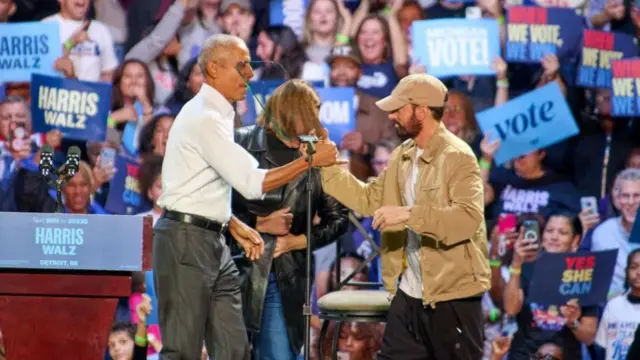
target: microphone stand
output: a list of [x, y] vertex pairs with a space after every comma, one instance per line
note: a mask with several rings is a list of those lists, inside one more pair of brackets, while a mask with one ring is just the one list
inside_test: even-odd
[[304, 360], [309, 360], [311, 351], [311, 318], [312, 314], [311, 307], [311, 298], [310, 300], [312, 279], [311, 260], [312, 253], [311, 248], [311, 236], [313, 223], [312, 204], [312, 156], [316, 151], [314, 143], [315, 141], [308, 138], [301, 137], [301, 141], [307, 145], [306, 153], [308, 165], [306, 189], [307, 193], [307, 231], [306, 235], [307, 239], [306, 256], [306, 272], [305, 295], [305, 302], [303, 308], [303, 314], [305, 317], [304, 356]]
[[[58, 169], [55, 168], [52, 160], [53, 156], [52, 152], [42, 152], [39, 168], [41, 173], [44, 177], [48, 185], [55, 190], [57, 204], [55, 213], [65, 213], [62, 196], [62, 189], [67, 182], [75, 175], [78, 169], [78, 165], [80, 156], [80, 149], [74, 149], [67, 154], [67, 162]], [[56, 176], [54, 181], [51, 176]], [[49, 166], [43, 167], [45, 163]], [[45, 167], [48, 171], [44, 171]]]
[[53, 188], [56, 192], [57, 205], [55, 213], [64, 213], [64, 207], [62, 197], [62, 188], [70, 179], [72, 177], [65, 173], [61, 173], [59, 170], [55, 169], [51, 173], [57, 177], [55, 180], [51, 180], [51, 175], [45, 176], [45, 180], [46, 179], [49, 186]]

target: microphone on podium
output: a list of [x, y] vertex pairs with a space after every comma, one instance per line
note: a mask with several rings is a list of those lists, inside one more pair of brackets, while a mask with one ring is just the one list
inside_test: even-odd
[[66, 157], [65, 168], [64, 166], [66, 172], [69, 177], [73, 177], [77, 172], [79, 168], [80, 159], [81, 153], [80, 149], [76, 146], [71, 146], [68, 151]]
[[49, 145], [44, 145], [41, 149], [41, 154], [39, 164], [39, 170], [41, 174], [45, 177], [49, 176], [54, 172], [53, 155], [53, 148]]
[[56, 213], [62, 213], [64, 210], [62, 199], [62, 187], [76, 174], [79, 169], [81, 154], [81, 150], [76, 146], [71, 146], [67, 152], [65, 164], [59, 169], [55, 168], [53, 159], [54, 155], [53, 148], [49, 145], [43, 145], [40, 151], [39, 171], [46, 181], [49, 186], [56, 190], [56, 194], [57, 206]]

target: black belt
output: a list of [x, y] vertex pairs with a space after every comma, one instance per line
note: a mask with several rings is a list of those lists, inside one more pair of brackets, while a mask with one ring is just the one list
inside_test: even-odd
[[228, 223], [222, 223], [199, 216], [170, 210], [164, 210], [161, 216], [168, 219], [180, 222], [189, 224], [208, 230], [220, 233], [225, 233], [228, 227]]

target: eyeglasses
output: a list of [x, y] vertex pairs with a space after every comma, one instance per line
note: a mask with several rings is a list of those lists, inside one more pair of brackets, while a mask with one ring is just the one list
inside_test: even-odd
[[545, 354], [535, 353], [537, 354], [533, 354], [530, 356], [530, 360], [560, 360], [559, 358], [554, 356], [550, 354]]
[[447, 106], [444, 108], [444, 112], [447, 113], [461, 112], [462, 110], [462, 106], [458, 105], [453, 105], [451, 106]]

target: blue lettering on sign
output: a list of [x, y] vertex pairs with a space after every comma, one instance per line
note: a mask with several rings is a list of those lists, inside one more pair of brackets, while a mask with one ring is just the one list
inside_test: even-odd
[[596, 69], [592, 67], [583, 66], [579, 68], [578, 81], [579, 84], [591, 85], [595, 76]]
[[48, 36], [44, 33], [43, 35], [25, 36], [9, 36], [0, 38], [0, 70], [9, 69], [40, 69], [40, 55], [45, 55], [49, 53], [49, 48], [47, 44]]
[[611, 103], [613, 112], [620, 115], [625, 116], [629, 116], [633, 115], [633, 98], [629, 97], [618, 97], [614, 96]]
[[596, 87], [605, 88], [609, 88], [611, 87], [612, 77], [612, 71], [607, 69], [600, 68], [597, 72], [596, 83]]
[[545, 55], [550, 54], [555, 54], [557, 50], [557, 46], [552, 43], [530, 43], [530, 60], [538, 60], [542, 59]]
[[300, 36], [302, 33], [302, 31], [306, 9], [304, 2], [304, 0], [283, 0], [283, 23], [288, 26], [293, 30], [296, 35]]
[[591, 291], [592, 283], [591, 281], [587, 282], [581, 282], [565, 283], [560, 285], [559, 291], [563, 296], [567, 296], [582, 295], [587, 294]]
[[516, 61], [520, 60], [523, 61], [527, 59], [527, 48], [526, 43], [511, 42], [507, 42], [506, 47], [506, 58]]
[[141, 194], [140, 194], [133, 190], [129, 189], [125, 189], [122, 196], [124, 203], [136, 207], [140, 206], [142, 199]]
[[495, 128], [502, 141], [506, 139], [511, 134], [518, 135], [525, 132], [530, 128], [536, 128], [539, 124], [539, 120], [543, 122], [551, 122], [556, 115], [552, 112], [554, 105], [552, 101], [543, 102], [539, 107], [532, 103], [527, 112], [519, 113], [512, 117], [503, 120], [502, 123], [496, 123]]

